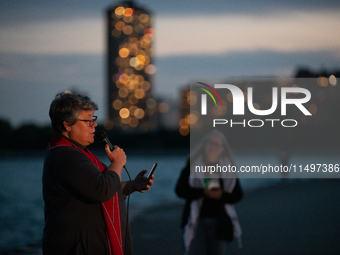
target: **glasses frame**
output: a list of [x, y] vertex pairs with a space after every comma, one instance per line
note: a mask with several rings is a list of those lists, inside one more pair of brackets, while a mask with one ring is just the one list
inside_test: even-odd
[[221, 144], [215, 142], [209, 141], [207, 141], [206, 144], [207, 146], [211, 146], [217, 148], [223, 149], [224, 148], [224, 144], [223, 143]]
[[88, 120], [76, 119], [79, 121], [87, 122], [89, 127], [93, 126], [94, 125], [94, 121], [95, 123], [97, 119], [97, 116], [93, 116], [92, 119], [93, 120]]

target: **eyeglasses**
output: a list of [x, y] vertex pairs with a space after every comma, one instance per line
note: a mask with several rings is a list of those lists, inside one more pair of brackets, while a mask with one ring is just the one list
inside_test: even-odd
[[207, 145], [209, 145], [216, 148], [223, 148], [223, 144], [222, 144], [215, 142], [209, 141], [208, 140]]
[[93, 126], [95, 121], [97, 120], [97, 116], [93, 116], [92, 119], [93, 120], [84, 120], [78, 119], [78, 121], [80, 121], [87, 122], [89, 127]]

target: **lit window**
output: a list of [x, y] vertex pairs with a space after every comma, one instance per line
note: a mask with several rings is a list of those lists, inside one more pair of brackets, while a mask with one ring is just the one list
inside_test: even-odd
[[120, 117], [124, 119], [128, 118], [130, 114], [130, 111], [126, 108], [122, 108], [119, 112]]

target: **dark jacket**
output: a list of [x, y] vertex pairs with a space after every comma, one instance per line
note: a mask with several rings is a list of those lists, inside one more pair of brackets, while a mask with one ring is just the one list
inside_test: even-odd
[[[217, 230], [222, 232], [216, 234], [224, 240], [231, 241], [233, 238], [233, 232], [232, 225], [231, 221], [229, 217], [225, 212], [224, 208], [224, 204], [234, 204], [240, 201], [243, 197], [243, 193], [238, 178], [236, 184], [232, 192], [233, 193], [224, 192], [220, 200], [214, 201], [204, 196], [204, 188], [193, 188], [189, 186], [190, 167], [188, 162], [185, 167], [182, 171], [177, 183], [175, 190], [177, 196], [186, 200], [186, 202], [183, 211], [181, 223], [181, 228], [183, 228], [187, 223], [190, 212], [190, 205], [191, 201], [204, 197], [203, 204], [201, 211], [201, 215], [203, 210], [212, 210], [216, 211], [216, 216], [219, 221], [219, 225], [222, 229]], [[220, 183], [222, 188], [223, 183], [222, 180]]]
[[43, 196], [45, 204], [45, 225], [43, 237], [43, 251], [44, 255], [55, 254], [94, 254], [99, 255], [109, 254], [108, 241], [106, 234], [106, 225], [102, 211], [101, 203], [110, 199], [117, 191], [119, 195], [123, 240], [126, 244], [126, 249], [124, 254], [132, 254], [130, 234], [126, 217], [126, 208], [120, 182], [119, 176], [113, 171], [108, 171], [100, 172], [90, 159], [78, 149], [73, 147], [59, 147], [47, 152], [44, 163], [43, 178]]

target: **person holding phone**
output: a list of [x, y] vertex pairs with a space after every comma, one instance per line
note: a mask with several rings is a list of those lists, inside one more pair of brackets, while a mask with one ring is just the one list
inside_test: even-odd
[[175, 191], [180, 198], [184, 198], [186, 202], [183, 213], [181, 226], [184, 230], [183, 238], [185, 250], [185, 254], [194, 255], [199, 255], [214, 254], [218, 255], [227, 254], [227, 244], [232, 241], [235, 236], [240, 242], [241, 234], [241, 230], [235, 209], [233, 205], [242, 199], [243, 193], [237, 176], [233, 173], [225, 174], [219, 178], [212, 178], [209, 172], [205, 172], [203, 178], [192, 178], [191, 173], [191, 167], [200, 166], [209, 166], [218, 164], [222, 166], [234, 165], [234, 161], [228, 144], [224, 134], [218, 131], [214, 130], [204, 137], [198, 146], [189, 156], [186, 166], [182, 171], [177, 183]]
[[59, 93], [51, 103], [49, 113], [51, 120], [54, 136], [50, 142], [44, 161], [43, 178], [43, 197], [45, 205], [45, 226], [43, 234], [43, 255], [62, 254], [92, 254], [101, 255], [112, 254], [127, 255], [132, 254], [132, 245], [124, 197], [135, 191], [146, 192], [153, 183], [153, 175], [147, 184], [144, 188], [146, 170], [141, 171], [132, 182], [121, 182], [122, 169], [126, 162], [125, 152], [116, 145], [112, 152], [108, 146], [104, 147], [110, 163], [107, 167], [86, 147], [93, 143], [97, 117], [93, 115], [98, 106], [86, 96], [66, 93]]

